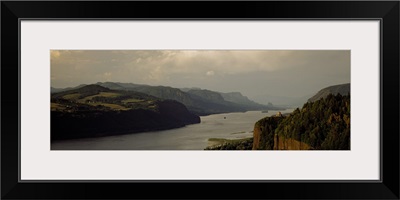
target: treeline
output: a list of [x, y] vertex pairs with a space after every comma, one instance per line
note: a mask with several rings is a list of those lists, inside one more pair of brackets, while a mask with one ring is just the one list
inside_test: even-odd
[[[275, 137], [275, 131], [279, 124], [284, 118], [283, 116], [274, 116], [272, 117], [266, 117], [256, 122], [255, 126], [254, 137], [254, 141], [253, 141], [255, 144], [253, 149], [258, 150], [272, 150], [274, 149]], [[259, 131], [256, 130], [258, 129]]]
[[158, 111], [156, 112], [149, 109], [132, 109], [124, 111], [99, 109], [87, 109], [83, 108], [75, 112], [53, 111], [51, 113], [51, 140], [57, 140], [106, 136], [152, 131], [165, 130], [182, 127], [189, 124], [200, 123], [200, 118], [194, 114], [190, 113], [184, 105], [172, 100], [158, 101]]
[[253, 146], [253, 138], [247, 138], [249, 139], [244, 139], [240, 141], [231, 142], [225, 143], [221, 145], [213, 146], [205, 148], [205, 150], [251, 150]]
[[242, 143], [230, 143], [214, 147], [209, 147], [205, 150], [243, 150], [247, 149], [264, 150], [271, 150], [282, 149], [282, 145], [292, 149], [300, 150], [299, 145], [304, 144], [309, 145], [309, 149], [320, 150], [350, 150], [350, 94], [343, 96], [340, 94], [334, 95], [330, 94], [325, 98], [304, 104], [303, 108], [294, 110], [289, 116], [276, 116], [264, 118], [255, 123], [254, 137]]
[[288, 117], [283, 119], [278, 125], [275, 131], [276, 134], [285, 138], [291, 138], [305, 143], [317, 150], [319, 149], [324, 150], [350, 150], [350, 95], [343, 96], [339, 94], [335, 95], [331, 94], [324, 98], [311, 103], [309, 102], [305, 104], [301, 110], [297, 109]]

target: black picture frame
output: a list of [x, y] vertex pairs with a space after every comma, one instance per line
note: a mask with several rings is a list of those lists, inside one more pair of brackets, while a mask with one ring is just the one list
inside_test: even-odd
[[[399, 1], [267, 1], [242, 2], [236, 1], [202, 2], [128, 1], [1, 1], [1, 144], [1, 199], [123, 199], [163, 199], [169, 198], [178, 199], [185, 198], [251, 199], [255, 198], [268, 199], [399, 199], [399, 11], [400, 5]], [[253, 19], [334, 19], [338, 20], [359, 19], [381, 19], [381, 75], [382, 79], [381, 92], [381, 119], [382, 133], [381, 181], [333, 182], [303, 181], [275, 181], [271, 182], [233, 181], [178, 181], [118, 182], [74, 181], [52, 182], [19, 182], [19, 142], [18, 134], [20, 130], [19, 123], [20, 106], [19, 84], [19, 29], [20, 19], [51, 19], [156, 19], [201, 20], [230, 19], [246, 20]]]

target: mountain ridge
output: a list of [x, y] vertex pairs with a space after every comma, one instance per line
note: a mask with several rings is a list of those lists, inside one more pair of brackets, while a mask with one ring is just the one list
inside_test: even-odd
[[344, 83], [346, 84], [342, 84], [330, 86], [322, 89], [318, 91], [315, 95], [308, 99], [308, 102], [313, 102], [322, 98], [326, 98], [329, 94], [338, 95], [336, 94], [347, 95], [349, 92], [350, 94], [350, 83]]
[[92, 137], [106, 136], [122, 134], [162, 130], [182, 127], [189, 124], [200, 123], [200, 118], [196, 115], [192, 113], [182, 104], [173, 100], [164, 100], [143, 93], [132, 91], [113, 90], [99, 85], [91, 84], [75, 89], [52, 94], [51, 97], [51, 140], [70, 139]]
[[[130, 83], [112, 82], [97, 82], [96, 84], [111, 89], [129, 91], [135, 91], [156, 97], [162, 99], [168, 99], [175, 100], [183, 104], [192, 112], [198, 115], [205, 115], [232, 112], [243, 112], [253, 110], [268, 110], [279, 109], [281, 108], [271, 105], [265, 105], [259, 104], [251, 100], [239, 92], [233, 92], [225, 93], [213, 91], [205, 89], [195, 88], [175, 88], [168, 86], [154, 86]], [[78, 87], [70, 88], [68, 89], [73, 89]]]

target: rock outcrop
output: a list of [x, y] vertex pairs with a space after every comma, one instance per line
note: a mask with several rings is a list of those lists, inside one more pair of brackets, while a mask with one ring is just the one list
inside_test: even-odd
[[273, 150], [274, 146], [274, 138], [275, 130], [277, 127], [279, 123], [284, 118], [281, 114], [280, 116], [276, 116], [268, 117], [262, 119], [258, 121], [255, 125], [253, 133], [253, 150]]
[[273, 149], [276, 150], [308, 150], [312, 149], [309, 145], [300, 141], [295, 140], [290, 138], [286, 138], [279, 136], [276, 133], [274, 136], [274, 145]]
[[82, 112], [72, 113], [56, 111], [51, 111], [51, 139], [54, 140], [108, 136], [152, 131], [165, 130], [182, 127], [191, 124], [200, 123], [200, 118], [197, 116], [191, 113], [180, 103], [170, 100], [165, 100], [158, 103], [159, 111], [155, 111], [142, 109], [135, 109], [124, 111], [116, 111], [112, 110], [108, 111], [103, 111], [95, 110]]
[[275, 130], [280, 122], [285, 118], [279, 111], [277, 114], [271, 117], [267, 117], [260, 120], [255, 124], [253, 135], [253, 150], [306, 150], [313, 149], [309, 145], [303, 142], [290, 138], [285, 138], [275, 133]]

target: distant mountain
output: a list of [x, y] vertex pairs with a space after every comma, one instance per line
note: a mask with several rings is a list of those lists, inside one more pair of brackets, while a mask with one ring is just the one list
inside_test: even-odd
[[193, 98], [193, 96], [176, 88], [169, 87], [163, 86], [138, 86], [140, 87], [128, 88], [126, 89], [128, 90], [135, 91], [150, 95], [158, 98], [165, 99], [175, 100], [185, 105], [189, 110], [198, 115], [204, 115], [217, 113], [222, 112], [221, 110], [217, 110], [213, 109], [208, 105], [207, 106], [207, 101], [199, 99]]
[[191, 101], [191, 100], [190, 96], [186, 93], [181, 91], [181, 90], [175, 88], [163, 86], [140, 86], [136, 87], [127, 88], [127, 90], [128, 90], [140, 92], [157, 97], [163, 99], [170, 99], [178, 101], [186, 105], [190, 105]]
[[[266, 106], [255, 102], [249, 99], [248, 97], [244, 96], [239, 92], [231, 92], [229, 93], [220, 93], [222, 96], [224, 100], [235, 103], [245, 105], [250, 108], [259, 109], [265, 109]], [[271, 106], [271, 105], [272, 104], [268, 105]]]
[[[268, 109], [268, 107], [260, 104], [256, 106], [255, 105], [245, 104], [242, 103], [229, 101], [224, 99], [221, 93], [213, 91], [207, 90], [203, 90], [199, 88], [179, 88], [181, 89], [165, 86], [155, 86], [143, 85], [128, 83], [113, 83], [123, 87], [124, 87], [124, 90], [134, 91], [139, 92], [163, 99], [168, 99], [175, 100], [179, 102], [184, 104], [189, 110], [198, 115], [205, 115], [228, 112], [242, 112], [250, 110], [261, 110]], [[108, 86], [103, 83], [96, 83], [106, 87]], [[111, 86], [115, 86], [116, 85], [107, 84]]]
[[306, 103], [309, 98], [313, 96], [313, 94], [310, 94], [298, 97], [278, 96], [266, 94], [259, 94], [252, 97], [252, 98], [255, 102], [263, 104], [267, 104], [269, 102], [275, 105], [280, 106], [292, 107], [293, 108], [302, 106], [305, 102]]
[[227, 106], [235, 107], [240, 108], [246, 110], [265, 110], [272, 109], [270, 110], [278, 109], [272, 105], [264, 105], [256, 103], [250, 100], [245, 96], [244, 96], [239, 92], [224, 93], [207, 90], [195, 89], [197, 90], [190, 90], [186, 93], [192, 94], [191, 95], [195, 98], [199, 97], [213, 103], [220, 104]]
[[[230, 112], [243, 112], [253, 110], [264, 110], [283, 109], [269, 104], [268, 106], [256, 103], [252, 101], [238, 92], [227, 93], [223, 93], [197, 88], [179, 88], [181, 89], [165, 86], [152, 86], [129, 83], [111, 82], [98, 82], [97, 85], [114, 90], [129, 91], [133, 91], [138, 92], [166, 100], [168, 99], [177, 101], [183, 104], [193, 113], [200, 115], [205, 115]], [[66, 91], [65, 89], [61, 91]]]
[[206, 100], [210, 102], [217, 103], [224, 103], [225, 101], [221, 94], [217, 92], [212, 91], [203, 89], [197, 89], [193, 90], [190, 90], [186, 93], [191, 94], [192, 97], [196, 98], [200, 98], [204, 100]]
[[125, 88], [126, 89], [139, 87], [143, 86], [147, 86], [149, 85], [139, 84], [127, 83], [115, 82], [115, 84], [117, 84]]
[[96, 85], [100, 85], [100, 86], [115, 90], [125, 90], [125, 87], [122, 86], [116, 83], [110, 82], [97, 82]]
[[245, 96], [244, 96], [239, 92], [231, 92], [229, 93], [220, 93], [224, 99], [224, 100], [232, 102], [245, 104], [249, 104], [256, 103], [250, 100]]
[[51, 97], [56, 99], [60, 98], [64, 98], [64, 96], [70, 95], [67, 97], [65, 98], [69, 99], [72, 99], [68, 97], [72, 95], [74, 95], [78, 97], [76, 98], [82, 97], [84, 97], [100, 93], [101, 92], [107, 92], [112, 91], [108, 88], [107, 88], [97, 85], [85, 85], [87, 86], [77, 87], [73, 88], [75, 89], [66, 90], [52, 94]]
[[319, 92], [310, 98], [309, 97], [308, 102], [313, 102], [318, 100], [322, 98], [326, 98], [329, 94], [338, 95], [336, 94], [346, 95], [350, 93], [350, 83], [346, 83], [348, 84], [343, 84], [331, 86], [320, 90]]
[[182, 104], [176, 101], [159, 99], [153, 96], [138, 92], [132, 91], [114, 90], [98, 85], [88, 85], [76, 89], [55, 93], [51, 95], [51, 140], [92, 137], [150, 131], [170, 129], [200, 122], [200, 118], [191, 112]]
[[71, 90], [79, 88], [86, 86], [86, 84], [81, 84], [81, 85], [74, 87], [61, 88], [57, 88], [51, 87], [51, 93], [55, 93], [65, 91]]
[[178, 88], [184, 92], [188, 92], [190, 90], [201, 90], [201, 88], [196, 87], [193, 87], [189, 88]]
[[316, 94], [306, 94], [303, 96], [296, 97], [278, 96], [271, 95], [267, 94], [263, 94], [261, 93], [257, 95], [251, 97], [255, 102], [263, 104], [267, 104], [269, 102], [273, 103], [275, 105], [282, 107], [290, 107], [294, 108], [303, 106], [304, 103], [308, 102], [312, 102], [325, 97], [329, 94], [334, 94], [334, 95], [339, 93], [343, 95], [347, 95], [348, 92], [350, 92], [350, 84], [348, 83], [349, 84], [344, 84], [332, 86], [323, 89]]
[[141, 87], [131, 88], [129, 90], [140, 92], [157, 97], [163, 99], [170, 99], [175, 100], [184, 104], [189, 110], [198, 115], [206, 115], [219, 113], [232, 112], [243, 112], [248, 110], [244, 106], [225, 101], [219, 93], [207, 90], [190, 90], [187, 92], [183, 92], [182, 90], [175, 88], [163, 86], [139, 86]]
[[55, 93], [60, 92], [65, 90], [61, 88], [57, 88], [51, 87], [51, 93]]
[[206, 109], [208, 111], [212, 113], [234, 112], [242, 112], [252, 110], [266, 110], [267, 106], [262, 105], [257, 107], [253, 107], [243, 104], [227, 101], [224, 99], [221, 93], [208, 90], [196, 89], [192, 89], [187, 92], [191, 97], [193, 99], [199, 104], [196, 105], [200, 105], [202, 109]]

